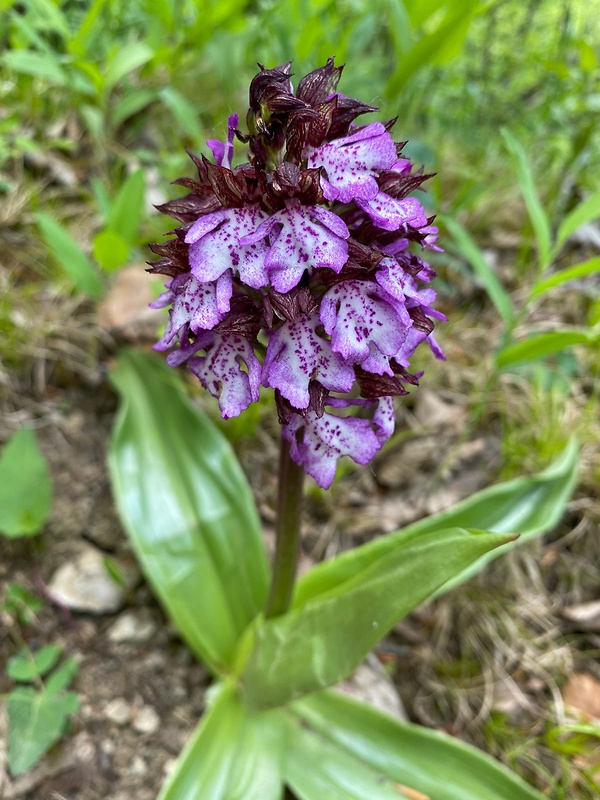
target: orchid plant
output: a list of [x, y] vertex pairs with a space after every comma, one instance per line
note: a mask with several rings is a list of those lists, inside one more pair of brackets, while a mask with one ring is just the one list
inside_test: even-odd
[[[251, 83], [245, 131], [237, 115], [229, 117], [227, 141], [208, 141], [213, 159], [193, 157], [198, 179], [178, 179], [189, 193], [160, 207], [180, 223], [167, 242], [150, 246], [160, 258], [149, 271], [168, 276], [167, 288], [152, 307], [169, 307], [169, 320], [156, 349], [166, 352], [169, 367], [185, 364], [217, 401], [223, 418], [235, 417], [259, 399], [260, 386], [273, 389], [281, 430], [276, 550], [271, 569], [267, 561], [257, 513], [240, 468], [223, 437], [184, 396], [174, 375], [148, 356], [132, 352], [122, 357], [113, 379], [125, 402], [115, 431], [110, 460], [117, 505], [146, 573], [186, 641], [217, 677], [210, 708], [160, 794], [160, 800], [280, 800], [286, 790], [301, 800], [426, 797], [436, 800], [534, 800], [538, 792], [490, 758], [449, 737], [398, 721], [327, 689], [348, 676], [399, 619], [424, 600], [460, 582], [516, 540], [544, 532], [558, 520], [573, 487], [577, 456], [574, 444], [543, 474], [490, 488], [452, 509], [333, 558], [296, 579], [304, 474], [329, 489], [342, 455], [364, 466], [394, 432], [394, 399], [422, 377], [409, 371], [414, 350], [426, 341], [437, 358], [444, 358], [433, 336], [434, 321], [445, 317], [434, 308], [433, 271], [423, 258], [426, 249], [436, 249], [437, 230], [414, 194], [428, 176], [414, 168], [390, 134], [394, 122], [356, 125], [357, 117], [377, 109], [336, 92], [341, 70], [332, 59], [291, 87], [290, 64], [260, 71]], [[233, 167], [234, 140], [247, 145], [248, 161]]]

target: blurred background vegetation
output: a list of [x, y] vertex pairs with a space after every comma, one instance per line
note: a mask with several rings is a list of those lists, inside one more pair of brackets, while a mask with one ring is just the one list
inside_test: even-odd
[[[143, 272], [147, 241], [158, 241], [170, 224], [151, 207], [175, 195], [168, 182], [194, 171], [184, 149], [207, 153], [205, 139], [225, 137], [227, 115], [247, 109], [247, 87], [259, 63], [270, 67], [293, 59], [293, 72], [299, 77], [333, 56], [346, 66], [339, 90], [380, 107], [379, 119], [399, 117], [393, 132], [415, 162], [433, 173], [424, 202], [439, 218], [445, 254], [433, 254], [442, 304], [452, 323], [439, 332], [450, 362], [439, 367], [427, 362], [428, 384], [467, 398], [471, 430], [482, 423], [500, 436], [505, 477], [546, 465], [576, 430], [588, 445], [581, 477], [589, 523], [600, 518], [597, 487], [600, 476], [598, 393], [600, 217], [600, 0], [258, 0], [0, 0], [0, 398], [9, 412], [3, 439], [24, 420], [46, 411], [43, 397], [48, 383], [66, 384], [74, 377], [93, 387], [105, 334], [97, 325], [96, 306], [127, 266]], [[559, 736], [539, 746], [554, 752], [554, 773], [556, 797], [571, 797], [574, 785], [593, 787], [581, 797], [594, 797], [593, 779], [568, 767], [572, 754]], [[496, 715], [485, 729], [490, 751], [522, 754], [523, 731], [514, 732]], [[225, 429], [234, 440], [255, 430], [262, 413], [257, 405]], [[591, 569], [575, 598], [583, 598], [599, 575]], [[525, 753], [534, 772], [540, 751]], [[563, 578], [570, 590], [576, 580], [572, 575]]]

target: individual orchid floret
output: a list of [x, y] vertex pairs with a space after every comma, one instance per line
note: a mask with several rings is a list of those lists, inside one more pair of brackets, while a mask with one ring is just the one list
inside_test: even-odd
[[[250, 86], [246, 131], [238, 129], [238, 115], [229, 116], [226, 141], [208, 140], [211, 158], [191, 156], [198, 176], [176, 180], [189, 193], [158, 208], [179, 221], [169, 241], [150, 245], [159, 258], [149, 271], [169, 277], [165, 291], [151, 306], [169, 309], [169, 319], [156, 350], [171, 350], [166, 359], [171, 366], [185, 365], [217, 400], [224, 419], [238, 415], [259, 398], [260, 386], [274, 389], [277, 411], [290, 456], [323, 487], [331, 485], [339, 457], [348, 456], [361, 465], [369, 462], [394, 430], [393, 397], [403, 395], [422, 377], [408, 372], [415, 349], [426, 341], [437, 358], [444, 358], [433, 335], [434, 321], [446, 319], [434, 307], [435, 291], [428, 285], [436, 273], [421, 256], [425, 249], [436, 250], [437, 229], [414, 193], [429, 176], [415, 169], [389, 134], [393, 123], [357, 124], [358, 116], [378, 110], [336, 91], [342, 71], [330, 58], [325, 65], [300, 79], [294, 93], [290, 63], [258, 72]], [[234, 138], [247, 146], [248, 159], [233, 167]]]
[[297, 409], [306, 409], [310, 402], [309, 383], [316, 378], [327, 390], [338, 392], [350, 392], [355, 381], [353, 366], [340, 355], [334, 352], [330, 341], [318, 335], [317, 331], [321, 324], [319, 317], [316, 313], [313, 317], [302, 316], [296, 321], [287, 321], [273, 333], [269, 341], [263, 367], [262, 379], [264, 386], [275, 388]]
[[[205, 350], [206, 356], [192, 356], [188, 362], [190, 370], [197, 376], [204, 387], [219, 400], [219, 406], [224, 419], [237, 416], [253, 402], [258, 401], [261, 376], [261, 366], [248, 339], [231, 334], [222, 335], [212, 332], [204, 332], [195, 340], [194, 347], [196, 351]], [[246, 365], [246, 370], [242, 369], [242, 363]]]
[[[390, 397], [375, 402], [376, 410], [372, 420], [354, 416], [340, 416], [326, 411], [321, 417], [312, 411], [302, 415], [294, 414], [288, 423], [282, 428], [282, 435], [291, 445], [290, 453], [293, 459], [305, 469], [322, 489], [329, 488], [335, 475], [338, 459], [342, 456], [349, 456], [358, 464], [364, 465], [371, 461], [393, 430], [393, 410]], [[332, 408], [343, 410], [355, 406], [373, 406], [372, 402], [361, 400], [346, 400], [330, 397], [327, 402]], [[384, 408], [378, 413], [378, 408], [382, 403]]]
[[324, 195], [329, 200], [336, 200], [346, 203], [355, 199], [370, 200], [378, 195], [379, 189], [376, 178], [379, 170], [389, 169], [396, 161], [396, 147], [384, 125], [380, 123], [373, 123], [348, 136], [333, 140], [317, 148], [309, 149], [307, 161], [309, 167], [323, 167], [327, 176], [322, 181]]
[[185, 242], [190, 245], [189, 260], [192, 274], [200, 281], [211, 281], [217, 279], [229, 269], [245, 284], [257, 289], [267, 285], [269, 281], [265, 268], [265, 255], [268, 247], [260, 238], [248, 243], [242, 243], [247, 233], [253, 233], [262, 222], [272, 220], [257, 206], [246, 207], [224, 209], [200, 218], [192, 225], [185, 237]]
[[348, 258], [348, 246], [346, 241], [349, 236], [348, 226], [337, 216], [321, 206], [303, 206], [296, 200], [290, 200], [285, 208], [276, 212], [260, 225], [254, 233], [243, 236], [239, 243], [244, 247], [252, 247], [268, 238], [271, 244], [267, 251], [264, 262], [274, 289], [279, 292], [287, 292], [297, 286], [305, 270], [324, 267], [340, 272]]
[[326, 333], [331, 336], [331, 348], [351, 364], [361, 364], [363, 369], [372, 372], [394, 374], [388, 362], [400, 350], [412, 321], [402, 300], [397, 301], [374, 282], [353, 280], [337, 284], [322, 297], [320, 316]]

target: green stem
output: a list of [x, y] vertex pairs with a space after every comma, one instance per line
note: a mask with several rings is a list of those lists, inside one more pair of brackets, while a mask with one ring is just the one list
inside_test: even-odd
[[300, 537], [300, 526], [303, 489], [304, 470], [291, 459], [289, 443], [282, 438], [281, 443], [276, 531], [276, 545], [271, 586], [265, 610], [265, 618], [274, 617], [285, 613], [289, 608], [293, 592], [298, 562]]

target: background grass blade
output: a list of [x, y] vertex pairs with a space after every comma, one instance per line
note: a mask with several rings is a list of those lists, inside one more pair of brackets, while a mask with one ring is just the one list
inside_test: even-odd
[[556, 245], [559, 250], [569, 238], [582, 226], [587, 223], [600, 218], [600, 189], [579, 204], [567, 215], [559, 226]]
[[[382, 781], [391, 781], [396, 787], [398, 797], [415, 797], [417, 792], [432, 800], [541, 800], [542, 795], [490, 757], [461, 741], [440, 732], [402, 722], [335, 692], [324, 692], [304, 699], [294, 704], [293, 711], [300, 725], [309, 725], [321, 741], [332, 744], [338, 750], [338, 759], [350, 765], [351, 760], [378, 773]], [[316, 759], [311, 764], [313, 770], [322, 773], [327, 769], [327, 760]], [[289, 749], [293, 752], [297, 738], [291, 735]], [[295, 779], [294, 762], [292, 755], [290, 779]], [[298, 734], [301, 747], [307, 734]], [[371, 800], [379, 800], [380, 795], [374, 793]], [[382, 800], [387, 800], [388, 794], [381, 793]]]
[[539, 198], [532, 173], [529, 164], [528, 157], [518, 139], [507, 129], [503, 129], [502, 134], [508, 148], [515, 160], [519, 184], [534, 231], [537, 243], [541, 266], [542, 270], [549, 266], [551, 259], [551, 238], [550, 223]]
[[102, 296], [104, 289], [102, 281], [96, 269], [64, 226], [63, 226], [46, 213], [39, 212], [37, 216], [38, 225], [45, 241], [58, 263], [68, 275], [77, 289], [84, 294], [96, 299]]
[[109, 463], [116, 502], [136, 553], [147, 576], [187, 643], [217, 673], [230, 666], [238, 637], [263, 606], [268, 584], [268, 569], [258, 517], [251, 494], [232, 449], [214, 425], [185, 398], [178, 374], [150, 355], [130, 350], [122, 354], [111, 378], [123, 399], [110, 448]]
[[535, 284], [532, 290], [532, 296], [538, 296], [555, 287], [572, 280], [583, 279], [600, 271], [600, 256], [599, 256], [568, 268], [566, 268]]
[[523, 341], [518, 342], [503, 349], [496, 356], [497, 367], [504, 367], [543, 357], [557, 353], [569, 347], [581, 344], [596, 344], [600, 339], [600, 331], [595, 329], [573, 329], [536, 334]]
[[507, 327], [511, 327], [514, 319], [514, 314], [510, 297], [485, 259], [480, 249], [470, 235], [457, 221], [450, 217], [442, 216], [441, 220], [452, 236], [460, 252], [467, 260], [479, 278], [490, 299], [505, 323]]
[[253, 647], [242, 676], [245, 698], [251, 708], [260, 709], [282, 705], [305, 694], [333, 684], [349, 676], [372, 648], [401, 618], [483, 554], [508, 540], [496, 534], [454, 528], [409, 536], [395, 542], [394, 548], [387, 551], [384, 557], [373, 561], [346, 581], [301, 607], [296, 607], [281, 617], [258, 621], [255, 627]]

